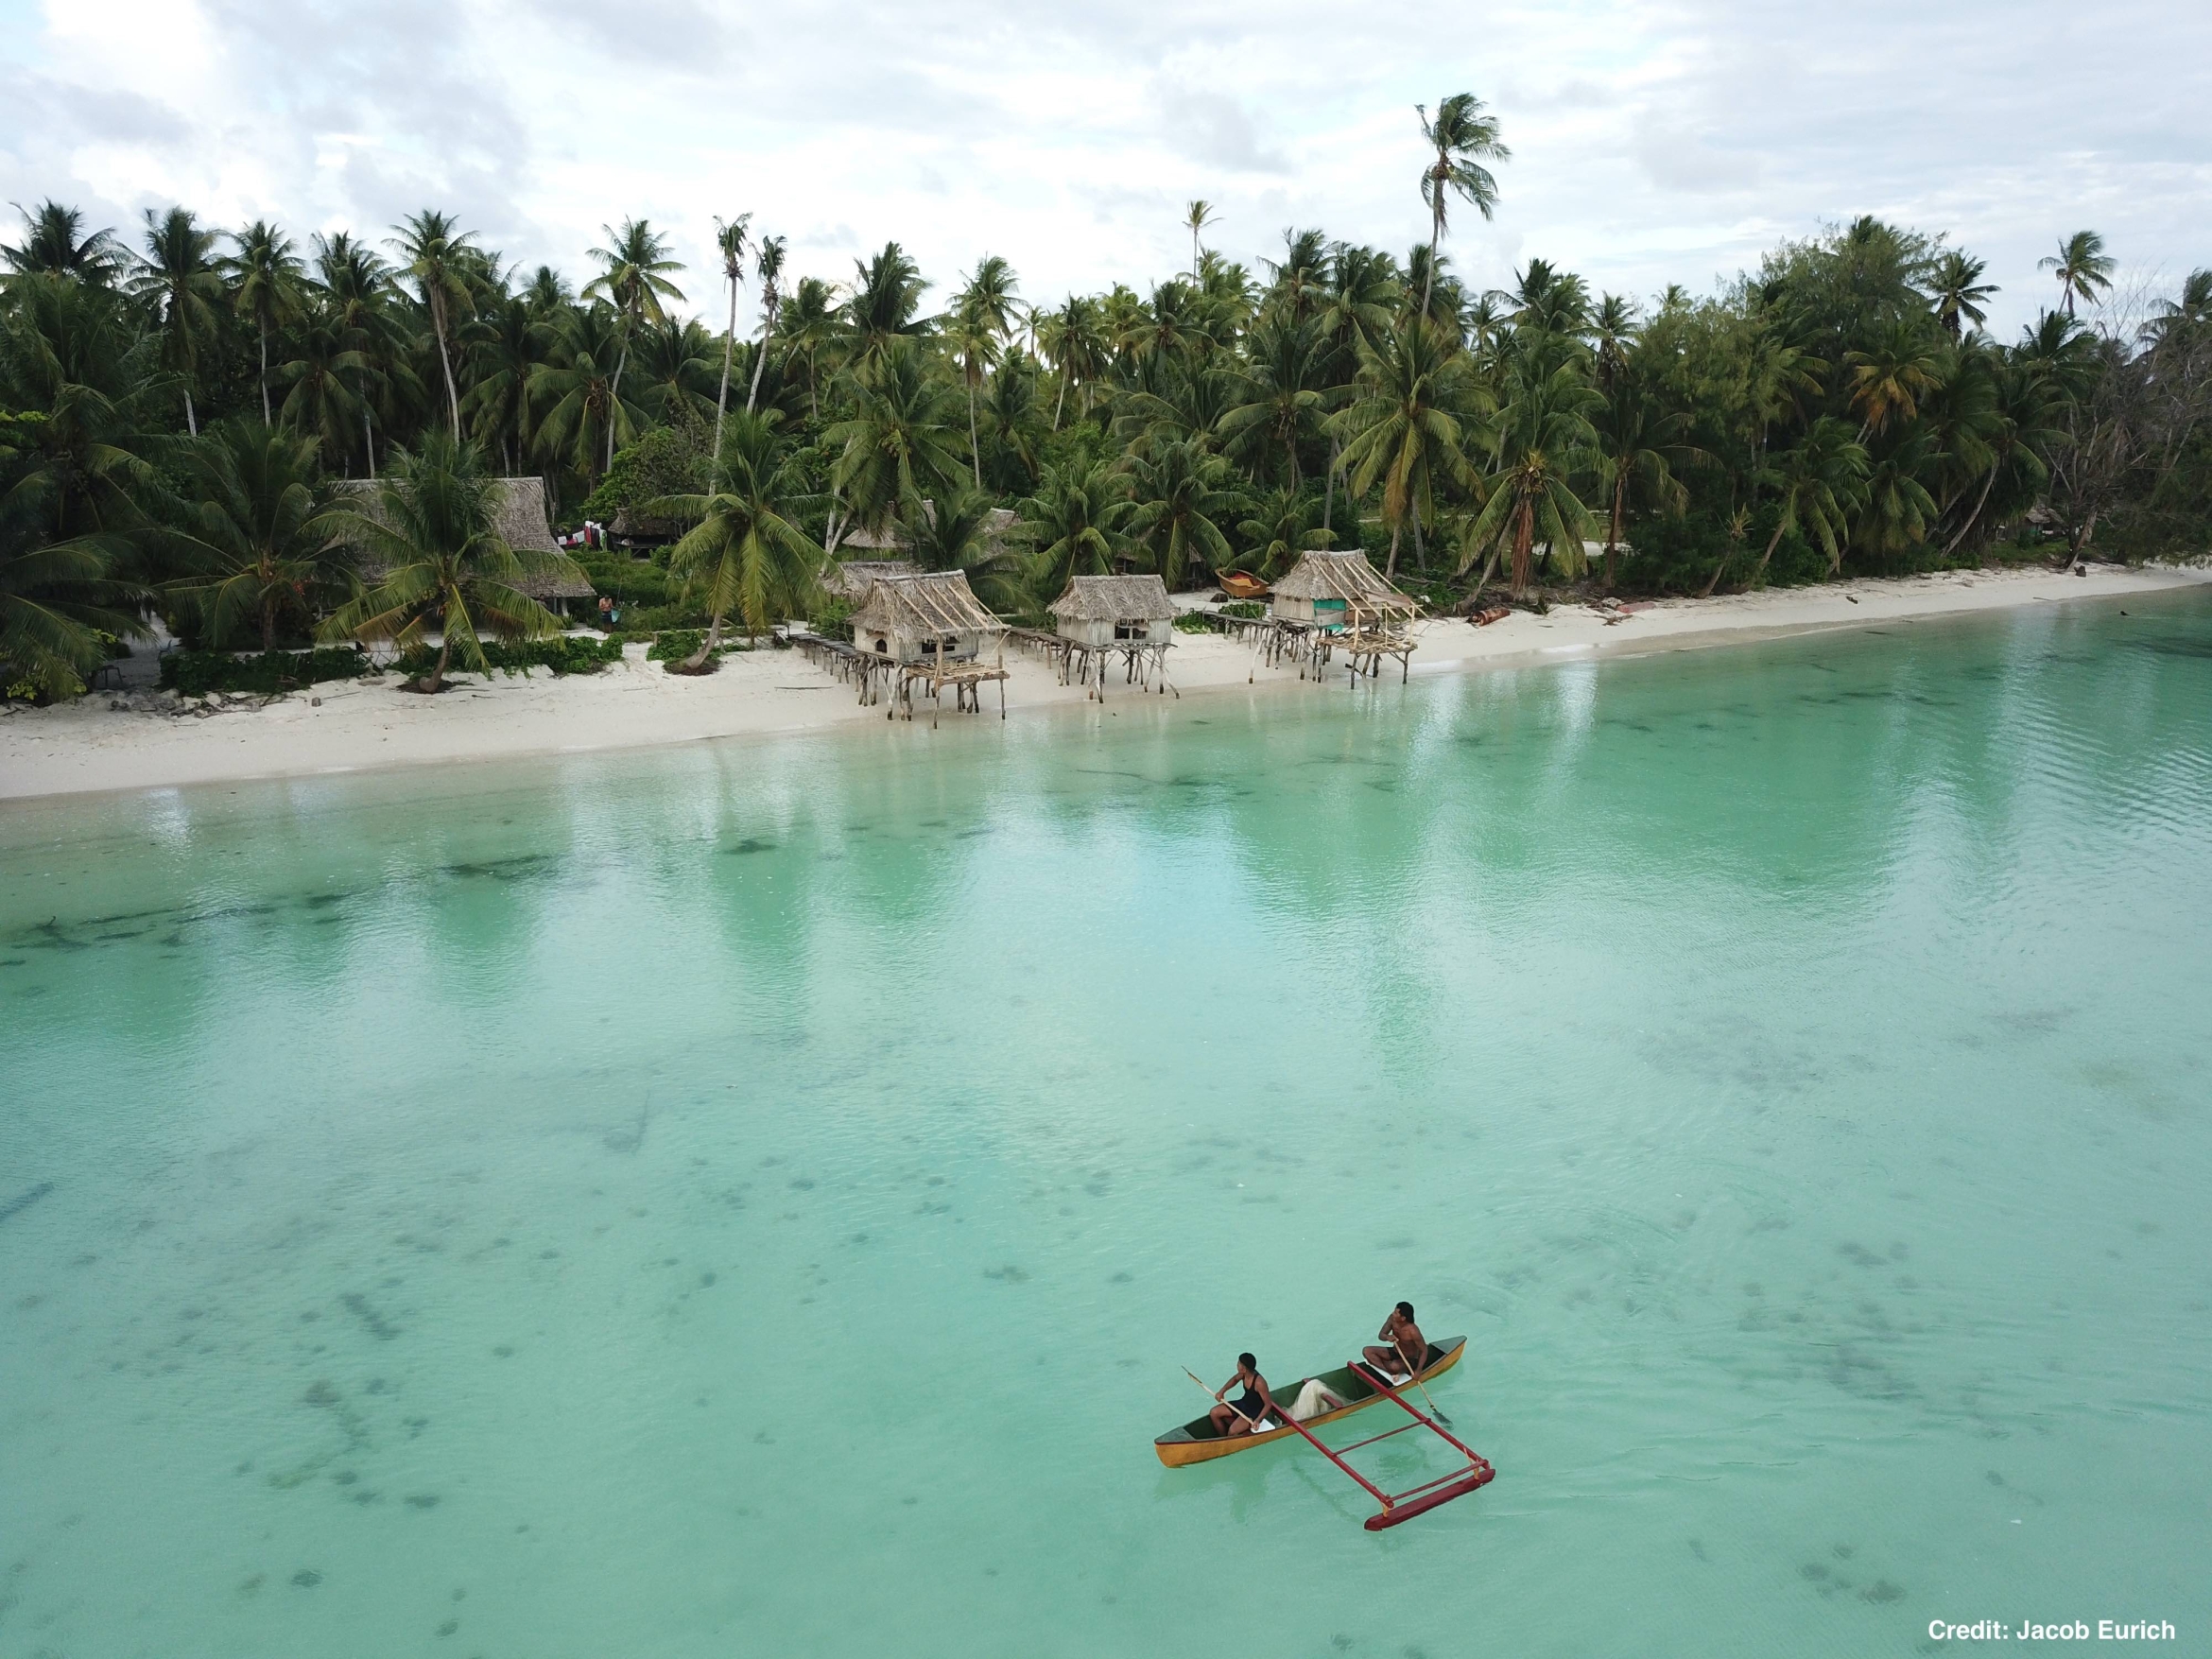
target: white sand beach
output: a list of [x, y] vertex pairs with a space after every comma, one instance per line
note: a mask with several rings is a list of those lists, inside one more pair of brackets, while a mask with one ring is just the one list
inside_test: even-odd
[[[633, 646], [629, 661], [590, 676], [466, 677], [455, 691], [433, 700], [400, 692], [397, 678], [325, 684], [267, 703], [182, 716], [112, 708], [108, 695], [0, 716], [0, 799], [158, 787], [782, 734], [886, 717], [883, 707], [860, 707], [854, 690], [789, 650], [733, 654], [711, 678], [670, 677]], [[1454, 618], [1424, 621], [1411, 672], [1417, 675], [1641, 653], [2085, 599], [2109, 599], [2212, 583], [2212, 571], [2092, 566], [2084, 578], [2039, 571], [1961, 572], [1654, 603], [1613, 623], [1589, 607], [1557, 608], [1547, 617], [1518, 612], [1484, 629]], [[1293, 666], [1257, 665], [1250, 648], [1218, 634], [1178, 634], [1170, 675], [1184, 703], [1209, 691], [1257, 684], [1312, 696], [1349, 683], [1339, 665], [1319, 684]], [[1060, 685], [1046, 665], [1023, 652], [1008, 652], [1008, 716], [1083, 702], [1083, 688]], [[1144, 693], [1110, 683], [1108, 707]], [[984, 719], [998, 715], [996, 688], [984, 687]], [[922, 743], [930, 734], [926, 705], [910, 729]], [[978, 718], [948, 712], [943, 722]]]

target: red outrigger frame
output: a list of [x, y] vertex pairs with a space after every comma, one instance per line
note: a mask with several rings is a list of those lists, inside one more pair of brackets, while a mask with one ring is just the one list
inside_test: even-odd
[[1357, 1359], [1348, 1367], [1404, 1409], [1414, 1421], [1342, 1447], [1347, 1453], [1422, 1426], [1427, 1428], [1469, 1459], [1467, 1467], [1395, 1494], [1384, 1492], [1287, 1412], [1282, 1412], [1283, 1420], [1379, 1502], [1382, 1510], [1363, 1522], [1366, 1529], [1378, 1532], [1481, 1488], [1495, 1478], [1495, 1467], [1413, 1405], [1374, 1367]]

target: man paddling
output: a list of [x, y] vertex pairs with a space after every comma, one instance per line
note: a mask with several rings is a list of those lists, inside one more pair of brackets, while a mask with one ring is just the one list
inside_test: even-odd
[[1222, 1401], [1230, 1387], [1242, 1383], [1244, 1391], [1235, 1403], [1219, 1403], [1208, 1413], [1217, 1433], [1229, 1436], [1252, 1433], [1270, 1414], [1280, 1420], [1282, 1412], [1273, 1400], [1265, 1380], [1256, 1370], [1256, 1359], [1251, 1352], [1238, 1355], [1236, 1374], [1215, 1391], [1216, 1401]]
[[1371, 1345], [1362, 1350], [1365, 1362], [1390, 1375], [1414, 1376], [1443, 1357], [1429, 1347], [1414, 1318], [1414, 1310], [1410, 1302], [1399, 1301], [1391, 1311], [1378, 1333], [1379, 1345]]

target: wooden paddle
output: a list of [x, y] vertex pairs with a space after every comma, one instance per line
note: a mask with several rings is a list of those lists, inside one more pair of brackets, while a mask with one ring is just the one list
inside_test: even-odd
[[1233, 1402], [1206, 1388], [1201, 1379], [1185, 1365], [1185, 1374], [1206, 1393], [1218, 1403], [1227, 1405], [1235, 1414], [1248, 1424], [1254, 1433], [1260, 1432], [1259, 1426], [1260, 1421], [1244, 1412]]
[[[1408, 1379], [1422, 1393], [1425, 1401], [1428, 1404], [1431, 1413], [1442, 1426], [1447, 1428], [1454, 1426], [1451, 1419], [1436, 1407], [1421, 1380], [1419, 1368], [1408, 1367]], [[1405, 1357], [1393, 1344], [1392, 1350], [1404, 1364]], [[1387, 1378], [1387, 1374], [1379, 1367], [1372, 1367], [1378, 1374]], [[1368, 1364], [1363, 1356], [1361, 1363]]]

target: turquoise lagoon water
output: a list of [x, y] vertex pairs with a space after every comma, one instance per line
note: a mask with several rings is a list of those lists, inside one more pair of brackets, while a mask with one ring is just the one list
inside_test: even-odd
[[[535, 764], [11, 806], [0, 826], [0, 1656], [1355, 1654], [1870, 1654], [1926, 1650], [1930, 1618], [2166, 1618], [2187, 1651], [2210, 1650], [2212, 1019], [2212, 606], [2142, 600], [1593, 665], [1169, 702]], [[1400, 1295], [1472, 1352], [1436, 1398], [1501, 1473], [1485, 1492], [1379, 1536], [1353, 1485], [1297, 1444], [1167, 1472], [1149, 1447], [1250, 1345], [1278, 1382], [1346, 1357]], [[1443, 1466], [1405, 1435], [1362, 1456], [1396, 1486]]]

